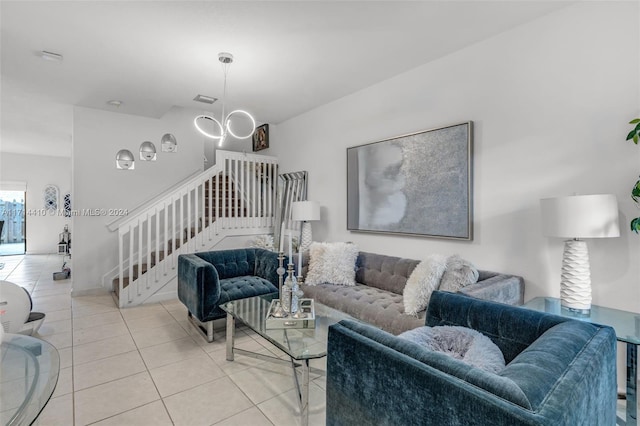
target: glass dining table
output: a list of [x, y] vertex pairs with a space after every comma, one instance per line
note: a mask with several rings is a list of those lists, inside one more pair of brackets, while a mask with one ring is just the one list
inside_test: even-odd
[[0, 424], [5, 426], [24, 425], [32, 424], [37, 418], [49, 400], [56, 386], [59, 374], [60, 358], [56, 348], [49, 343], [31, 336], [12, 334], [3, 334], [0, 346]]

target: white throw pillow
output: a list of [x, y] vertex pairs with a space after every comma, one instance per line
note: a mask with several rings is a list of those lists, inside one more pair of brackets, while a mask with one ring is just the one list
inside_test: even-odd
[[479, 274], [474, 265], [467, 261], [461, 258], [457, 255], [453, 255], [448, 258], [446, 264], [446, 270], [443, 275], [438, 289], [444, 291], [453, 292], [457, 292], [462, 288], [470, 284], [477, 282]]
[[415, 315], [426, 308], [429, 302], [431, 294], [438, 286], [446, 268], [446, 257], [438, 254], [432, 254], [418, 264], [407, 280], [403, 293], [403, 301], [406, 314]]
[[309, 251], [310, 253], [309, 268], [305, 280], [306, 285], [331, 284], [349, 286], [355, 286], [355, 265], [359, 252], [358, 248], [355, 244], [342, 242], [332, 243], [323, 243], [315, 242], [311, 244]]

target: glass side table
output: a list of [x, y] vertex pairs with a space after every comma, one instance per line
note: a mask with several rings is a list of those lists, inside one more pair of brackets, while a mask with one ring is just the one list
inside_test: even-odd
[[30, 336], [14, 334], [4, 334], [0, 346], [0, 386], [3, 390], [0, 394], [0, 424], [9, 426], [33, 424], [36, 419], [49, 400], [55, 388], [58, 379], [60, 360], [56, 348], [47, 342]]
[[562, 308], [558, 298], [544, 297], [537, 297], [525, 303], [523, 307], [538, 311], [545, 312], [589, 322], [610, 326], [615, 330], [617, 340], [626, 344], [626, 361], [627, 365], [626, 390], [626, 425], [637, 425], [637, 379], [638, 345], [640, 345], [640, 314], [593, 305], [589, 315], [578, 314]]

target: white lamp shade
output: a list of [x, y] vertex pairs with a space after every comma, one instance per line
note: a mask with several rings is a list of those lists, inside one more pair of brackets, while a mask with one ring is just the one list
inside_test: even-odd
[[292, 203], [292, 219], [295, 221], [313, 221], [320, 220], [320, 204], [314, 201], [299, 201]]
[[570, 238], [599, 238], [618, 237], [620, 234], [618, 220], [618, 207], [615, 195], [609, 194], [598, 194], [596, 195], [581, 195], [542, 199], [541, 204], [542, 228], [544, 235], [553, 237]]

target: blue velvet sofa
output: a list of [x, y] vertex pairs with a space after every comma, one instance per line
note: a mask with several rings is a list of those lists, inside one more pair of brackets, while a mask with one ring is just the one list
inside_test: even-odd
[[426, 325], [459, 325], [478, 330], [491, 339], [502, 351], [507, 365], [499, 374], [488, 373], [438, 352], [428, 351], [421, 346], [358, 321], [346, 320], [330, 327], [328, 345], [326, 403], [326, 424], [330, 426], [341, 425], [550, 425], [614, 425], [616, 421], [616, 337], [612, 328], [451, 293], [433, 292], [427, 312]]
[[181, 255], [178, 258], [178, 298], [187, 307], [189, 319], [203, 332], [209, 342], [213, 342], [213, 320], [225, 317], [226, 313], [219, 307], [226, 302], [254, 296], [278, 292], [278, 254], [267, 250], [255, 248], [212, 251]]

